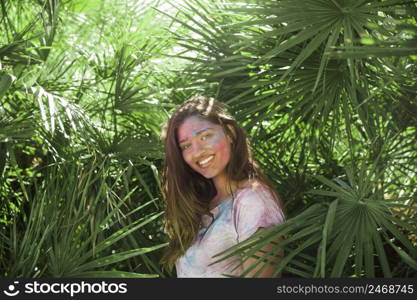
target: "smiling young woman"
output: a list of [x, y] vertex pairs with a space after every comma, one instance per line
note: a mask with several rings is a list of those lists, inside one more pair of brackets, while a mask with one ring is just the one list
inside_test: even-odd
[[[175, 111], [162, 131], [162, 138], [165, 148], [165, 164], [163, 174], [163, 194], [166, 205], [165, 216], [165, 228], [168, 235], [169, 244], [160, 263], [171, 270], [175, 264], [178, 277], [227, 277], [227, 275], [238, 276], [253, 263], [255, 259], [250, 259], [241, 264], [240, 257], [232, 257], [217, 263], [210, 265], [214, 260], [213, 256], [245, 240], [261, 230], [283, 222], [285, 218], [280, 199], [252, 157], [248, 140], [243, 130], [220, 102], [210, 98], [199, 96], [186, 101]], [[261, 273], [260, 277], [270, 277], [275, 269], [268, 267]], [[267, 250], [272, 246], [267, 244], [262, 250]]]

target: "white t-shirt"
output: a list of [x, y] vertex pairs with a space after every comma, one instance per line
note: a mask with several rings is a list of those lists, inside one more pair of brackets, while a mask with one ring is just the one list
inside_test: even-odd
[[209, 264], [220, 258], [220, 256], [213, 258], [211, 257], [245, 240], [255, 233], [260, 227], [267, 228], [278, 224], [284, 221], [284, 216], [282, 211], [267, 188], [257, 181], [251, 181], [248, 187], [236, 190], [234, 199], [231, 195], [210, 211], [214, 216], [214, 222], [209, 215], [202, 215], [201, 227], [193, 243], [183, 256], [177, 259], [176, 263], [177, 277], [231, 277], [225, 275], [239, 276], [243, 271], [242, 266], [233, 270], [239, 263], [239, 257], [235, 256], [209, 266]]

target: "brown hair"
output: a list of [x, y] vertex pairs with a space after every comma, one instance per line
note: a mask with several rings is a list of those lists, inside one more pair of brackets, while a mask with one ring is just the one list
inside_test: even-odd
[[265, 184], [277, 201], [278, 205], [282, 208], [282, 204], [279, 196], [251, 156], [250, 145], [245, 133], [235, 120], [226, 110], [225, 105], [212, 98], [197, 96], [186, 101], [174, 112], [169, 120], [164, 126], [161, 136], [165, 149], [165, 156], [162, 183], [165, 206], [165, 216], [164, 223], [169, 242], [160, 263], [171, 271], [177, 259], [184, 254], [191, 245], [198, 232], [202, 214], [210, 214], [209, 207], [210, 200], [215, 196], [217, 192], [212, 180], [204, 177], [193, 169], [184, 161], [177, 138], [177, 129], [185, 119], [191, 116], [199, 116], [217, 125], [221, 125], [226, 135], [232, 139], [230, 160], [226, 167], [226, 173], [231, 181], [239, 182], [249, 179], [256, 179]]

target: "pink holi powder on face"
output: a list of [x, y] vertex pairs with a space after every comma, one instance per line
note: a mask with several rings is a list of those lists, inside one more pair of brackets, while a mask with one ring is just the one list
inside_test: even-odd
[[[182, 149], [182, 154], [185, 162], [194, 170], [207, 178], [212, 178], [224, 175], [225, 168], [230, 160], [230, 145], [222, 127], [209, 121], [197, 116], [191, 116], [184, 120], [178, 128], [177, 140], [181, 141], [180, 145]], [[214, 155], [214, 159], [212, 160], [207, 168], [203, 168], [196, 162], [207, 158], [212, 155]]]

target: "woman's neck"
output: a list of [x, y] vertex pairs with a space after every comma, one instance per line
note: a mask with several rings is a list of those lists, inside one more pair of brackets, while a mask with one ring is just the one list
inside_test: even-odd
[[243, 187], [248, 181], [249, 180], [244, 180], [240, 182], [232, 181], [228, 180], [227, 176], [223, 175], [218, 175], [217, 177], [213, 178], [213, 181], [215, 185], [217, 192], [216, 196], [211, 200], [210, 205], [210, 209], [214, 208], [215, 207], [221, 202], [227, 199], [231, 194], [236, 192], [236, 190]]

